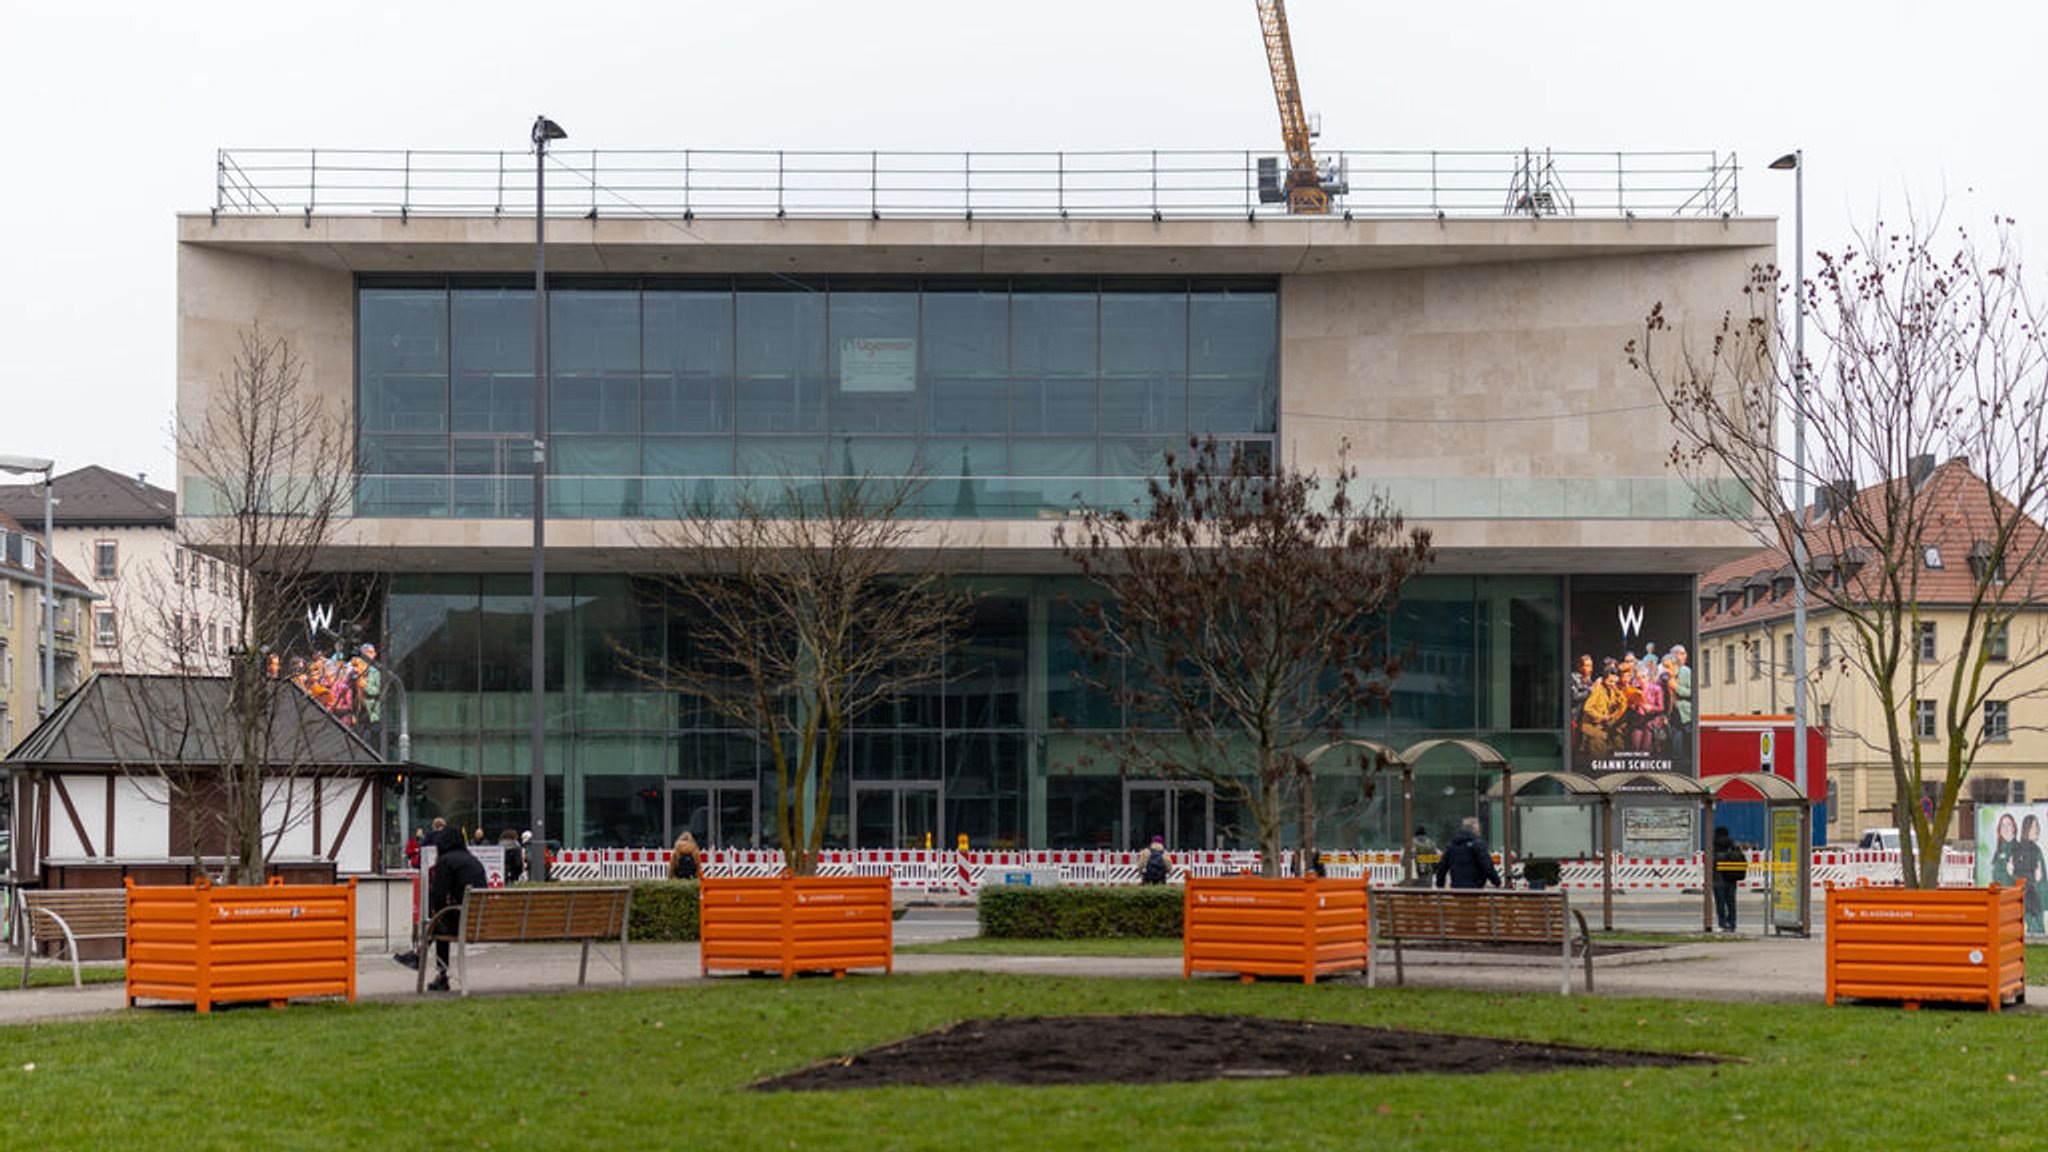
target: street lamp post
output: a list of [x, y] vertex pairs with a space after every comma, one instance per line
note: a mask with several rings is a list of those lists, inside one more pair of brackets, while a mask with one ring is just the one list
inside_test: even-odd
[[[1796, 786], [1802, 799], [1809, 798], [1807, 742], [1808, 712], [1807, 685], [1807, 551], [1804, 538], [1806, 507], [1803, 327], [1805, 310], [1803, 276], [1803, 150], [1796, 150], [1773, 161], [1769, 166], [1772, 170], [1791, 170], [1795, 177], [1795, 324], [1793, 362], [1793, 451], [1794, 515], [1799, 518], [1799, 528], [1792, 533], [1794, 646], [1792, 663], [1795, 741], [1793, 752]], [[1805, 922], [1805, 904], [1809, 897], [1807, 872], [1810, 865], [1810, 851], [1803, 846], [1798, 890]]]
[[0, 471], [16, 474], [41, 473], [43, 478], [43, 618], [42, 673], [38, 706], [38, 719], [46, 718], [55, 708], [54, 656], [56, 643], [54, 586], [53, 483], [54, 461], [46, 458], [0, 455]]
[[545, 875], [546, 830], [545, 811], [545, 568], [544, 553], [547, 453], [549, 371], [548, 346], [549, 322], [545, 265], [545, 160], [548, 143], [567, 136], [561, 127], [543, 115], [536, 117], [530, 132], [536, 158], [535, 251], [536, 347], [535, 359], [535, 409], [532, 470], [533, 497], [531, 633], [531, 746], [530, 821], [532, 830], [527, 875], [538, 880]]

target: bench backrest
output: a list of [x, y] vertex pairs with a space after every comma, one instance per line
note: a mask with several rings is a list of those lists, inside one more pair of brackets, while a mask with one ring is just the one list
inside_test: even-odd
[[1563, 892], [1511, 892], [1386, 890], [1373, 893], [1371, 903], [1379, 932], [1403, 939], [1434, 939], [1464, 941], [1559, 942], [1569, 933], [1566, 901]]
[[61, 940], [63, 933], [49, 913], [60, 916], [75, 938], [121, 938], [126, 936], [127, 896], [123, 890], [30, 890], [20, 892], [32, 936], [38, 941]]
[[506, 943], [556, 941], [618, 940], [623, 935], [631, 891], [627, 887], [597, 888], [542, 888], [470, 889], [465, 895], [463, 938], [470, 942]]

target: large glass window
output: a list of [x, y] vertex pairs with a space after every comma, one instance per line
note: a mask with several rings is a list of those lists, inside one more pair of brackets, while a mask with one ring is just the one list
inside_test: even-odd
[[733, 430], [734, 298], [730, 290], [700, 290], [653, 288], [644, 295], [642, 318], [642, 430], [652, 443], [657, 437], [701, 437]]
[[1106, 433], [1182, 434], [1187, 431], [1188, 296], [1184, 290], [1150, 289], [1137, 285], [1105, 287], [1101, 300], [1101, 429]]
[[[1277, 298], [1270, 282], [1203, 279], [637, 278], [563, 277], [550, 297], [550, 508], [557, 516], [662, 516], [689, 502], [730, 508], [743, 477], [913, 473], [952, 482], [927, 487], [914, 511], [935, 518], [1037, 517], [1073, 504], [1126, 499], [1189, 434], [1214, 434], [1267, 453], [1277, 424]], [[365, 277], [359, 290], [358, 511], [366, 515], [509, 517], [529, 515], [534, 371], [532, 288], [519, 280]]]
[[1205, 290], [1199, 287], [1191, 296], [1189, 322], [1189, 416], [1191, 428], [1207, 433], [1272, 433], [1276, 431], [1277, 393], [1277, 298], [1269, 291]]
[[825, 292], [790, 283], [775, 282], [741, 289], [736, 302], [737, 417], [739, 430], [744, 433], [822, 432], [824, 422], [824, 390], [826, 375], [826, 323]]
[[1019, 435], [1094, 435], [1098, 429], [1097, 397], [1098, 296], [1091, 285], [1087, 291], [1070, 290], [1058, 285], [1047, 285], [1040, 291], [1021, 284], [1010, 299], [1012, 396], [1012, 431]]
[[446, 473], [448, 466], [448, 298], [444, 289], [365, 289], [359, 297], [358, 356], [359, 385], [358, 418], [362, 440], [360, 467], [365, 474]]
[[533, 432], [534, 308], [532, 289], [499, 288], [495, 289], [457, 289], [452, 295], [452, 388], [449, 426], [457, 433], [529, 433]]
[[867, 290], [860, 286], [835, 287], [828, 297], [828, 326], [829, 426], [834, 433], [899, 436], [918, 432], [919, 295], [913, 290]]
[[[1074, 684], [1078, 658], [1069, 633], [1081, 618], [1071, 601], [1092, 591], [1072, 576], [976, 578], [971, 615], [949, 644], [949, 675], [863, 716], [843, 744], [828, 845], [921, 842], [927, 829], [945, 844], [965, 832], [975, 847], [1122, 847], [1140, 828], [1123, 828], [1127, 785], [1107, 736], [1124, 723], [1109, 694]], [[772, 844], [773, 771], [757, 739], [705, 706], [631, 674], [626, 653], [654, 663], [693, 660], [687, 612], [640, 577], [582, 574], [551, 579], [548, 598], [547, 755], [550, 823], [578, 846], [656, 846], [670, 786], [704, 789], [713, 781], [747, 786], [726, 799], [759, 804], [761, 839]], [[388, 657], [404, 684], [389, 706], [407, 708], [419, 761], [466, 774], [425, 788], [418, 819], [459, 812], [469, 824], [524, 826], [529, 771], [528, 598], [524, 576], [408, 576], [395, 577], [387, 603]], [[1392, 641], [1407, 659], [1392, 716], [1365, 716], [1360, 728], [1403, 744], [1431, 735], [1474, 735], [1510, 755], [1518, 773], [1561, 767], [1563, 683], [1536, 689], [1559, 656], [1559, 578], [1430, 576], [1414, 581], [1403, 594]], [[1361, 802], [1357, 772], [1342, 768], [1324, 781], [1320, 839], [1326, 846], [1386, 847], [1404, 840], [1396, 788], [1384, 787]], [[1438, 834], [1485, 804], [1489, 777], [1460, 752], [1444, 751], [1418, 767], [1417, 818]], [[1242, 817], [1218, 802], [1214, 832], [1220, 845], [1242, 834]]]
[[384, 289], [363, 291], [359, 304], [361, 312], [359, 331], [368, 335], [359, 342], [361, 426], [366, 433], [412, 433], [445, 432], [447, 427], [447, 299], [444, 290]]
[[1009, 429], [1009, 299], [1006, 290], [928, 290], [923, 297], [921, 352], [926, 396], [925, 430], [930, 434], [1001, 435]]

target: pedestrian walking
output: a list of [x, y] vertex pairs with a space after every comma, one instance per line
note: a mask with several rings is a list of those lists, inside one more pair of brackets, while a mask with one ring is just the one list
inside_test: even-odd
[[1491, 857], [1490, 850], [1479, 834], [1479, 823], [1476, 817], [1466, 817], [1458, 830], [1440, 854], [1434, 870], [1434, 879], [1437, 887], [1444, 887], [1447, 880], [1449, 888], [1475, 890], [1490, 884], [1496, 887], [1503, 886], [1502, 878]]

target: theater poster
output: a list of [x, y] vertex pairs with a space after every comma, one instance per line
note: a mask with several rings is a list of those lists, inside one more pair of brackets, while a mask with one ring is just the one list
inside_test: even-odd
[[1568, 722], [1572, 770], [1589, 776], [1625, 771], [1661, 771], [1696, 775], [1695, 601], [1692, 577], [1580, 577], [1572, 578], [1569, 595]]

